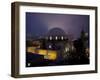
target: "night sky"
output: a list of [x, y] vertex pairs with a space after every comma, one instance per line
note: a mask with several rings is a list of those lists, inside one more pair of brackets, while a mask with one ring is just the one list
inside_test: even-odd
[[85, 32], [89, 33], [89, 15], [82, 15], [66, 14], [60, 14], [44, 13], [36, 13], [26, 12], [26, 38], [31, 37], [39, 37], [44, 35], [47, 34], [50, 29], [55, 28], [60, 28], [67, 34], [72, 34], [76, 40], [77, 37], [78, 38], [79, 38], [81, 30], [84, 29]]

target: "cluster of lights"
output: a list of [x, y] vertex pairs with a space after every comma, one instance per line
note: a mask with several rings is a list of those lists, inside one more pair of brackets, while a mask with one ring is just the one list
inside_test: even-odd
[[[46, 37], [46, 39], [53, 40], [53, 37], [51, 35], [50, 37]], [[55, 36], [55, 40], [58, 40], [60, 38], [57, 36]], [[62, 35], [60, 39], [63, 40], [64, 40], [64, 37]]]

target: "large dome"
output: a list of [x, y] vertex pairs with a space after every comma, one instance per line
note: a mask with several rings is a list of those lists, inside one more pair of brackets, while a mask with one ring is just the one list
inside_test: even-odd
[[66, 33], [64, 32], [65, 31], [60, 28], [54, 28], [50, 30], [49, 30], [47, 34], [47, 36], [66, 36]]

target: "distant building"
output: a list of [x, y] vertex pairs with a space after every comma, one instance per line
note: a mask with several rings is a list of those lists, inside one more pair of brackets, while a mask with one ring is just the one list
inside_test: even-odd
[[[49, 50], [56, 50], [58, 54], [57, 54], [59, 59], [60, 59], [66, 58], [69, 53], [73, 48], [73, 47], [68, 38], [68, 35], [65, 34], [67, 33], [63, 32], [65, 31], [59, 28], [54, 28], [50, 30], [49, 30], [45, 37], [41, 40], [42, 45], [41, 48]], [[60, 57], [61, 57], [62, 58], [60, 58]]]
[[[27, 47], [27, 65], [30, 66], [30, 64], [29, 65], [28, 63], [30, 63], [30, 61], [32, 61], [31, 63], [31, 66], [38, 65], [37, 62], [37, 61], [43, 65], [48, 65], [61, 64], [84, 64], [82, 63], [87, 64], [89, 64], [89, 38], [88, 34], [83, 31], [85, 30], [82, 30], [80, 35], [79, 39], [77, 39], [73, 41], [71, 37], [71, 35], [68, 35], [64, 32], [65, 31], [59, 28], [54, 28], [50, 30], [49, 30], [47, 34], [44, 36], [42, 36], [38, 38], [31, 40], [27, 41], [26, 44]], [[35, 58], [35, 62], [33, 64], [34, 59], [32, 58]], [[50, 61], [50, 64], [49, 63]]]

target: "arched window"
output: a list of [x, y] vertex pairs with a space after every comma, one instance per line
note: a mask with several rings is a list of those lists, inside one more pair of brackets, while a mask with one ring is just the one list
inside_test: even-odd
[[65, 39], [63, 38], [65, 37], [61, 36], [61, 40]]
[[56, 35], [55, 39], [57, 40], [58, 38]]
[[50, 40], [52, 40], [52, 36], [50, 36]]

